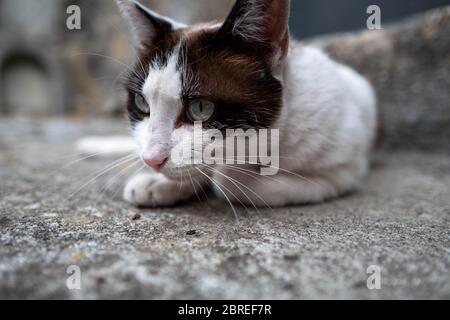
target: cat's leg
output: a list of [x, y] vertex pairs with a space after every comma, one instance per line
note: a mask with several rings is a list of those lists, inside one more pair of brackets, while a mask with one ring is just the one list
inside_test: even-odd
[[328, 178], [316, 176], [302, 176], [301, 174], [282, 172], [274, 176], [266, 177], [242, 168], [228, 168], [220, 170], [213, 177], [215, 182], [213, 188], [218, 197], [248, 206], [265, 207], [279, 207], [289, 205], [295, 205], [317, 203], [334, 198], [338, 196], [352, 191], [356, 188], [360, 181], [356, 176], [346, 170], [338, 172]]
[[176, 181], [170, 180], [162, 174], [156, 173], [148, 173], [144, 174], [141, 174], [131, 179], [127, 184], [124, 190], [124, 200], [138, 207], [170, 207], [180, 202], [188, 200], [200, 192], [205, 186], [207, 182], [205, 177], [192, 177], [188, 176], [182, 181]]

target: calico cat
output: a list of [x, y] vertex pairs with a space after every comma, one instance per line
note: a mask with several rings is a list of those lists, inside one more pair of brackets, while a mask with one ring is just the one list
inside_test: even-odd
[[[129, 118], [142, 160], [153, 171], [131, 178], [124, 191], [125, 200], [137, 206], [152, 207], [171, 206], [194, 197], [204, 189], [211, 188], [217, 196], [228, 202], [260, 207], [271, 207], [322, 202], [359, 189], [368, 173], [370, 153], [374, 142], [377, 123], [376, 98], [371, 85], [353, 70], [332, 60], [320, 50], [291, 40], [288, 27], [290, 0], [237, 0], [230, 14], [223, 23], [213, 22], [188, 26], [159, 15], [137, 2], [129, 0], [116, 0], [123, 15], [130, 24], [135, 38], [138, 58], [127, 84]], [[206, 166], [201, 164], [180, 166], [172, 161], [171, 152], [175, 146], [191, 135], [196, 121], [201, 121], [205, 128], [215, 128], [222, 131], [229, 128], [279, 129], [279, 140], [278, 144], [279, 152], [279, 172], [273, 177], [262, 177], [256, 164]]]

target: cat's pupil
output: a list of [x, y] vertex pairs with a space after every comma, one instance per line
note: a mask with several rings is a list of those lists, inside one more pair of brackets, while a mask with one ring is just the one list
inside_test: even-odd
[[213, 115], [215, 110], [215, 106], [212, 102], [205, 100], [195, 100], [191, 102], [188, 109], [188, 111], [190, 118], [194, 121], [208, 121]]

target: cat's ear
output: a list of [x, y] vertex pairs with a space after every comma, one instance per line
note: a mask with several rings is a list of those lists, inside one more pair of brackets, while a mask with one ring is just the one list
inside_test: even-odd
[[185, 27], [185, 25], [176, 22], [166, 17], [160, 15], [147, 8], [138, 2], [133, 0], [116, 0], [122, 14], [127, 21], [131, 25], [136, 44], [139, 49], [143, 49], [151, 47], [157, 38], [168, 34], [174, 30]]
[[274, 68], [284, 62], [284, 60], [287, 55], [289, 46], [289, 26], [290, 0], [237, 0], [230, 14], [223, 25], [221, 31], [226, 34], [238, 39], [255, 44], [260, 44], [268, 48], [268, 52], [270, 61]]

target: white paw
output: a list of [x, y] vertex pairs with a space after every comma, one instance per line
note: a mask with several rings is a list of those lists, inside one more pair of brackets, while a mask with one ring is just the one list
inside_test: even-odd
[[182, 191], [177, 183], [169, 180], [161, 174], [143, 174], [135, 177], [130, 180], [124, 190], [124, 200], [136, 206], [143, 207], [167, 207], [172, 206], [186, 198]]

